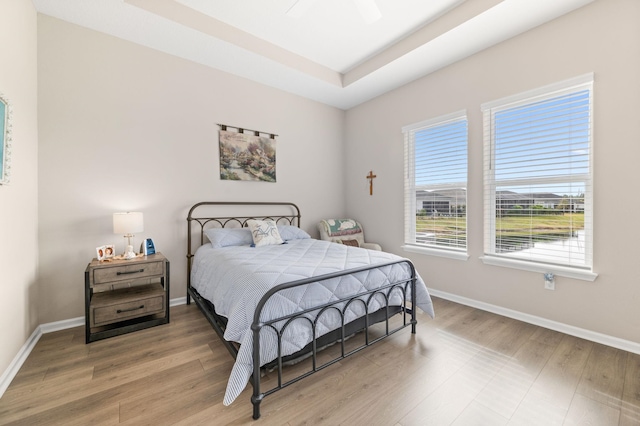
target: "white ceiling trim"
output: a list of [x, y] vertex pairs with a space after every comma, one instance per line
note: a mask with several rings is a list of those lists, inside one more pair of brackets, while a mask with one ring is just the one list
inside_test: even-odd
[[[425, 43], [407, 48], [407, 42], [396, 45], [405, 51], [392, 54], [393, 46], [379, 55], [384, 60], [373, 58], [344, 75], [319, 64], [187, 7], [174, 0], [32, 0], [39, 12], [217, 69], [342, 109], [348, 109], [387, 92], [592, 2], [594, 0], [505, 0], [497, 3], [493, 0], [484, 0], [490, 7], [431, 38]], [[417, 32], [412, 37], [425, 37]], [[465, 2], [463, 6], [470, 7], [471, 2]], [[449, 20], [455, 14], [455, 10], [449, 14]], [[444, 15], [441, 22], [445, 22], [448, 16]]]

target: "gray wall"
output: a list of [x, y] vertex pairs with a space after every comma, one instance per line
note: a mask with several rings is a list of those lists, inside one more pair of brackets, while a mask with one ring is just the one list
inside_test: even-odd
[[[94, 255], [96, 246], [113, 243], [117, 252], [124, 250], [124, 237], [112, 233], [112, 213], [119, 211], [143, 211], [145, 232], [134, 240], [137, 246], [144, 237], [153, 237], [156, 246], [171, 262], [171, 298], [186, 296], [186, 216], [190, 207], [198, 201], [293, 201], [302, 209], [302, 226], [313, 235], [315, 223], [323, 217], [342, 214], [344, 206], [343, 173], [341, 163], [343, 145], [344, 111], [299, 97], [40, 14], [38, 22], [39, 144], [39, 243], [41, 284], [39, 306], [42, 323], [83, 316], [83, 271]], [[220, 181], [219, 176], [218, 129], [218, 123], [277, 133], [277, 183]]]
[[2, 1], [0, 5], [0, 91], [9, 101], [13, 108], [12, 174], [10, 184], [0, 186], [0, 293], [0, 372], [5, 371], [19, 350], [39, 323], [37, 304], [38, 291], [37, 284], [38, 249], [37, 234], [37, 201], [38, 192], [37, 183], [38, 171], [37, 152], [38, 148], [37, 113], [37, 15], [31, 1]]
[[[347, 213], [363, 221], [369, 239], [380, 243], [388, 250], [412, 259], [430, 288], [458, 296], [635, 342], [640, 342], [640, 309], [640, 273], [637, 266], [639, 234], [634, 224], [636, 212], [640, 211], [640, 198], [637, 193], [640, 122], [637, 117], [640, 112], [640, 2], [633, 0], [600, 0], [571, 13], [348, 111], [346, 130], [346, 158], [352, 162], [360, 161], [377, 174], [374, 196], [369, 196], [364, 177], [354, 171], [347, 171]], [[590, 72], [595, 72], [594, 95], [594, 201], [594, 269], [600, 276], [593, 282], [557, 277], [555, 291], [544, 290], [543, 274], [485, 265], [478, 259], [483, 255], [482, 154], [482, 103], [543, 86]], [[469, 122], [469, 151], [468, 224], [469, 260], [461, 261], [405, 252], [400, 248], [403, 242], [403, 140], [400, 127], [463, 109], [467, 110]]]

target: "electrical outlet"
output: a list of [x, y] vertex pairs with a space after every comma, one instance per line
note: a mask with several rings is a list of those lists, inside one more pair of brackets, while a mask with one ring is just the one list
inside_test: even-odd
[[553, 273], [545, 273], [544, 276], [544, 281], [545, 289], [551, 290], [555, 290], [555, 277]]

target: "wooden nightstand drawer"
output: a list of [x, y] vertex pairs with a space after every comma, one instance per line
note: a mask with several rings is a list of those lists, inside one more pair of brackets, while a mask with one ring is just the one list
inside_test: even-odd
[[97, 327], [147, 315], [158, 314], [164, 315], [166, 302], [164, 288], [159, 284], [153, 284], [112, 291], [98, 293], [94, 294], [93, 302], [91, 308], [91, 327]]
[[121, 265], [99, 268], [95, 268], [93, 271], [93, 281], [94, 285], [101, 284], [135, 280], [162, 276], [164, 272], [163, 262], [159, 261], [155, 262], [138, 263], [127, 265]]
[[87, 343], [155, 326], [169, 323], [170, 317], [169, 301], [170, 289], [170, 263], [160, 252], [151, 255], [139, 256], [130, 260], [115, 258], [109, 261], [99, 261], [95, 258], [87, 266], [85, 273], [85, 339]]

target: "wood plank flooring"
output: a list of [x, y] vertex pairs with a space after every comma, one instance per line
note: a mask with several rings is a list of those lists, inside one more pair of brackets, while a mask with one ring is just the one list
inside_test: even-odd
[[283, 425], [379, 425], [383, 426], [438, 425], [640, 425], [640, 356], [440, 299], [434, 298], [437, 317], [434, 321], [420, 314], [417, 336], [406, 329], [362, 352], [265, 399], [260, 420], [253, 422], [249, 386], [230, 407], [222, 406], [226, 382], [233, 364], [232, 359], [195, 305], [170, 308], [172, 323], [84, 345], [84, 326], [43, 335], [0, 401], [0, 424], [5, 425]]

